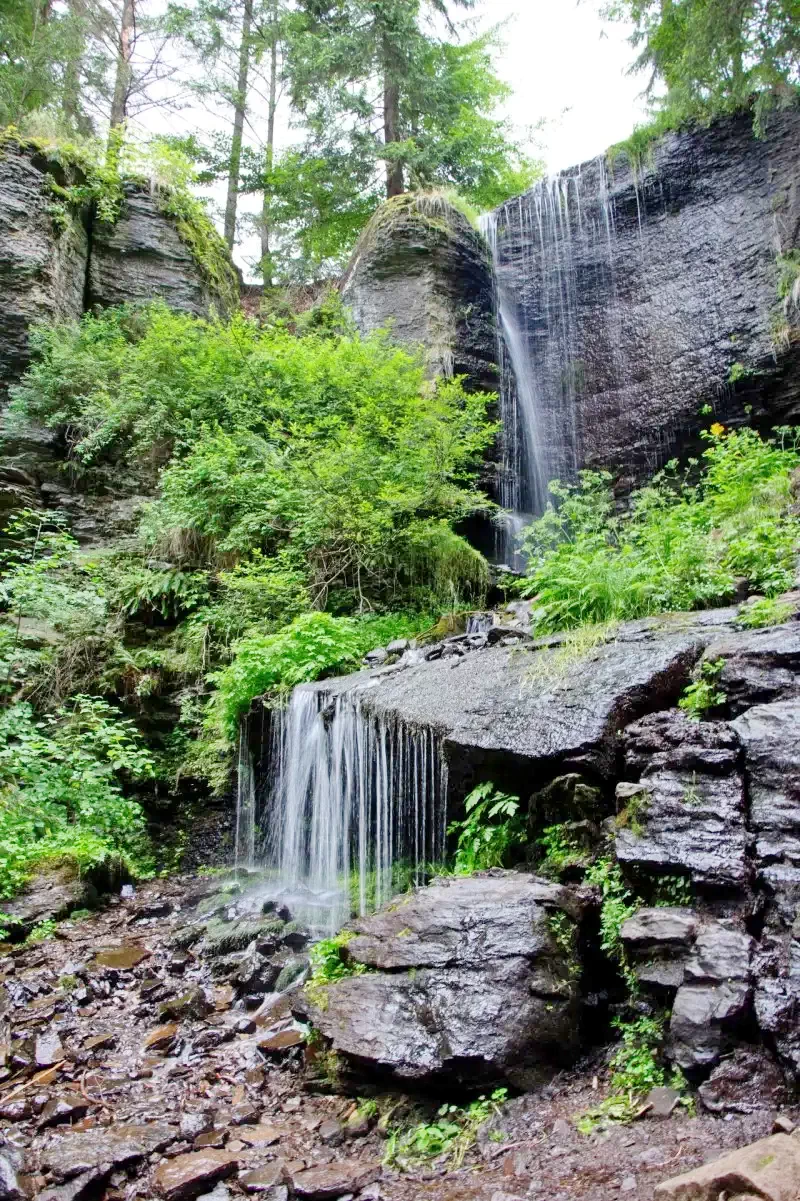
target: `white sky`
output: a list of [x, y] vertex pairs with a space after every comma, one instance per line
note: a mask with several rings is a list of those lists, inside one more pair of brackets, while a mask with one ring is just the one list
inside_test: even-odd
[[[519, 133], [543, 123], [534, 134], [533, 154], [544, 161], [549, 172], [555, 172], [599, 155], [610, 145], [627, 137], [646, 116], [640, 95], [645, 81], [625, 74], [635, 52], [627, 41], [628, 27], [603, 22], [598, 15], [599, 0], [480, 0], [477, 17], [469, 18], [470, 31], [502, 24], [505, 47], [496, 60], [497, 73], [513, 88], [506, 112]], [[156, 109], [137, 123], [144, 131], [187, 133], [194, 129], [229, 128], [229, 114], [191, 105], [167, 117]], [[248, 278], [260, 255], [257, 236], [244, 236], [234, 255]], [[256, 144], [266, 127], [263, 105], [256, 96], [245, 137]], [[259, 209], [256, 197], [240, 197], [240, 214]], [[299, 137], [279, 121], [279, 137], [288, 143]], [[219, 209], [224, 201], [224, 188], [218, 185], [209, 193]]]

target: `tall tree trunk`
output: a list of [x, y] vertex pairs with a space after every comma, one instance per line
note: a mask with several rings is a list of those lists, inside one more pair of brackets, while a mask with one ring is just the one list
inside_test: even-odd
[[126, 120], [132, 80], [132, 69], [131, 62], [135, 40], [136, 0], [123, 0], [122, 16], [119, 31], [117, 54], [117, 65], [110, 121], [110, 128], [112, 132]]
[[[273, 28], [271, 44], [270, 81], [266, 153], [265, 160], [265, 184], [262, 202], [261, 229], [261, 245], [262, 267], [265, 285], [271, 285], [272, 281], [269, 263], [270, 255], [271, 216], [270, 208], [271, 194], [271, 174], [274, 163], [275, 129], [277, 104], [278, 31], [276, 23]], [[270, 272], [269, 279], [266, 275]]]
[[[389, 39], [384, 36], [383, 44], [384, 96], [383, 100], [384, 132], [384, 142], [387, 147], [399, 141], [400, 116], [399, 111], [400, 92], [395, 70], [394, 57]], [[386, 161], [386, 177], [387, 199], [404, 193], [404, 175], [402, 161]]]
[[253, 0], [245, 0], [239, 58], [239, 66], [234, 111], [234, 119], [224, 221], [224, 235], [227, 246], [231, 251], [234, 245], [236, 228], [244, 123], [246, 112], [248, 79], [251, 53], [251, 33], [253, 10]]

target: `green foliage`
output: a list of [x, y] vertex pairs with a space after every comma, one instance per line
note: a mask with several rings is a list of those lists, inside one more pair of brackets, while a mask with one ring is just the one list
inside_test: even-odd
[[496, 1090], [488, 1097], [482, 1096], [465, 1107], [447, 1104], [440, 1107], [433, 1122], [421, 1122], [407, 1129], [398, 1128], [390, 1131], [384, 1163], [402, 1171], [432, 1160], [440, 1161], [451, 1169], [459, 1169], [480, 1128], [488, 1120], [499, 1113], [508, 1096], [508, 1091], [502, 1088]]
[[635, 995], [638, 990], [638, 980], [628, 962], [621, 936], [621, 929], [626, 920], [634, 914], [639, 906], [625, 884], [618, 864], [609, 859], [602, 858], [592, 865], [585, 877], [585, 883], [599, 888], [601, 896], [600, 922], [601, 948], [618, 966], [631, 994]]
[[636, 792], [629, 798], [625, 807], [618, 815], [616, 819], [617, 828], [628, 828], [637, 837], [641, 837], [643, 833], [642, 818], [646, 816], [651, 798], [649, 790], [643, 786], [640, 791]]
[[662, 1057], [667, 1015], [641, 1016], [635, 1019], [615, 1018], [612, 1024], [621, 1034], [621, 1045], [610, 1062], [610, 1094], [601, 1104], [582, 1115], [577, 1124], [582, 1133], [590, 1134], [601, 1124], [612, 1122], [629, 1122], [638, 1114], [644, 1097], [652, 1088], [667, 1085], [679, 1091], [686, 1090], [686, 1081], [678, 1068], [670, 1072], [664, 1065]]
[[50, 919], [38, 923], [30, 932], [25, 941], [25, 945], [29, 946], [36, 945], [47, 940], [53, 936], [57, 928], [57, 924], [55, 920]]
[[796, 607], [791, 601], [784, 601], [777, 597], [761, 597], [750, 602], [742, 607], [739, 611], [736, 619], [737, 625], [747, 629], [763, 628], [781, 624], [791, 619], [796, 614]]
[[705, 660], [701, 662], [695, 679], [685, 690], [678, 703], [679, 707], [691, 718], [698, 721], [702, 719], [708, 711], [723, 705], [727, 700], [727, 695], [717, 684], [725, 665], [725, 658], [714, 660]]
[[492, 783], [484, 783], [475, 788], [465, 799], [465, 820], [452, 823], [448, 828], [449, 835], [458, 837], [454, 868], [456, 874], [468, 875], [475, 871], [503, 866], [510, 849], [524, 841], [526, 834], [526, 821], [520, 810], [519, 798], [498, 791]]
[[544, 858], [538, 866], [538, 871], [545, 875], [550, 875], [558, 878], [565, 869], [583, 864], [587, 855], [586, 847], [582, 845], [568, 823], [559, 823], [545, 828], [542, 834], [537, 840], [537, 844], [544, 853]]
[[401, 615], [369, 618], [336, 617], [323, 612], [310, 612], [302, 615], [275, 634], [260, 635], [254, 633], [234, 645], [232, 663], [211, 677], [218, 690], [214, 705], [213, 720], [232, 737], [238, 727], [238, 721], [256, 696], [285, 692], [298, 684], [312, 682], [327, 675], [344, 674], [358, 665], [367, 651], [395, 638], [413, 635], [426, 621]]
[[658, 907], [685, 907], [692, 904], [692, 883], [690, 877], [676, 876], [659, 877], [654, 891], [653, 904]]
[[800, 38], [796, 0], [684, 0], [679, 4], [664, 4], [659, 0], [612, 0], [602, 9], [607, 17], [630, 21], [634, 26], [631, 42], [641, 50], [633, 67], [649, 72], [649, 93], [659, 95], [654, 107], [675, 124], [698, 119], [706, 121], [741, 108], [753, 107], [757, 133], [762, 131], [768, 108], [793, 102], [798, 82], [797, 66]]
[[525, 592], [536, 599], [537, 632], [542, 633], [594, 623], [639, 617], [671, 610], [703, 608], [732, 598], [738, 577], [745, 577], [753, 588], [772, 596], [786, 590], [793, 582], [795, 547], [800, 536], [800, 523], [792, 511], [790, 473], [800, 461], [795, 431], [779, 431], [776, 440], [763, 440], [751, 429], [728, 432], [716, 424], [707, 435], [702, 461], [689, 464], [701, 473], [695, 484], [672, 463], [647, 486], [632, 493], [627, 511], [617, 513], [608, 473], [584, 472], [578, 485], [551, 484], [551, 491], [558, 502], [530, 526], [523, 542], [529, 561]]
[[330, 985], [348, 977], [362, 975], [367, 971], [366, 965], [358, 962], [349, 957], [346, 950], [348, 944], [355, 936], [355, 932], [344, 930], [334, 937], [321, 940], [312, 946], [310, 953], [311, 974], [304, 986], [304, 990], [314, 1005], [323, 1011], [327, 1006], [327, 989]]
[[45, 860], [68, 861], [85, 871], [114, 855], [133, 867], [145, 867], [148, 850], [141, 807], [123, 796], [121, 781], [148, 778], [153, 767], [130, 721], [122, 720], [117, 711], [103, 700], [79, 695], [54, 714], [37, 720], [29, 703], [18, 703], [0, 712], [0, 896], [11, 896], [24, 882], [35, 866]]

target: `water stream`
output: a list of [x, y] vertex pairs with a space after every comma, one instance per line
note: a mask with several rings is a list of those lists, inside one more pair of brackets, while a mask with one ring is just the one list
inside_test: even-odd
[[402, 722], [370, 711], [364, 694], [355, 689], [332, 698], [314, 686], [296, 687], [286, 708], [274, 710], [271, 726], [268, 786], [258, 824], [265, 833], [263, 859], [270, 877], [269, 895], [281, 897], [296, 917], [320, 931], [334, 932], [355, 912], [363, 914], [378, 907], [409, 882], [420, 882], [428, 865], [442, 862], [445, 851], [447, 771], [437, 734], [430, 729], [413, 729]]

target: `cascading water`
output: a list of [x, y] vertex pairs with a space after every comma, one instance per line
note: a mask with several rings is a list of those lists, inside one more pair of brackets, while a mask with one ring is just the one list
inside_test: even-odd
[[266, 831], [264, 858], [273, 878], [270, 891], [282, 894], [294, 915], [318, 930], [336, 931], [354, 911], [365, 914], [392, 896], [401, 870], [405, 881], [422, 879], [426, 865], [442, 861], [445, 849], [447, 772], [437, 736], [431, 729], [412, 729], [398, 720], [370, 711], [365, 695], [354, 689], [333, 698], [315, 686], [296, 687], [287, 708], [274, 711], [271, 729], [269, 781], [259, 825]]
[[[519, 567], [518, 534], [530, 516], [544, 511], [549, 480], [574, 478], [581, 462], [578, 404], [584, 385], [585, 358], [579, 316], [583, 297], [602, 284], [615, 297], [614, 261], [616, 240], [614, 205], [609, 190], [605, 159], [599, 159], [587, 167], [588, 186], [581, 169], [540, 181], [530, 191], [483, 218], [482, 228], [491, 250], [495, 273], [501, 387], [500, 401], [503, 436], [499, 500], [512, 516], [498, 546], [498, 556]], [[584, 263], [584, 272], [579, 279], [576, 263]]]

